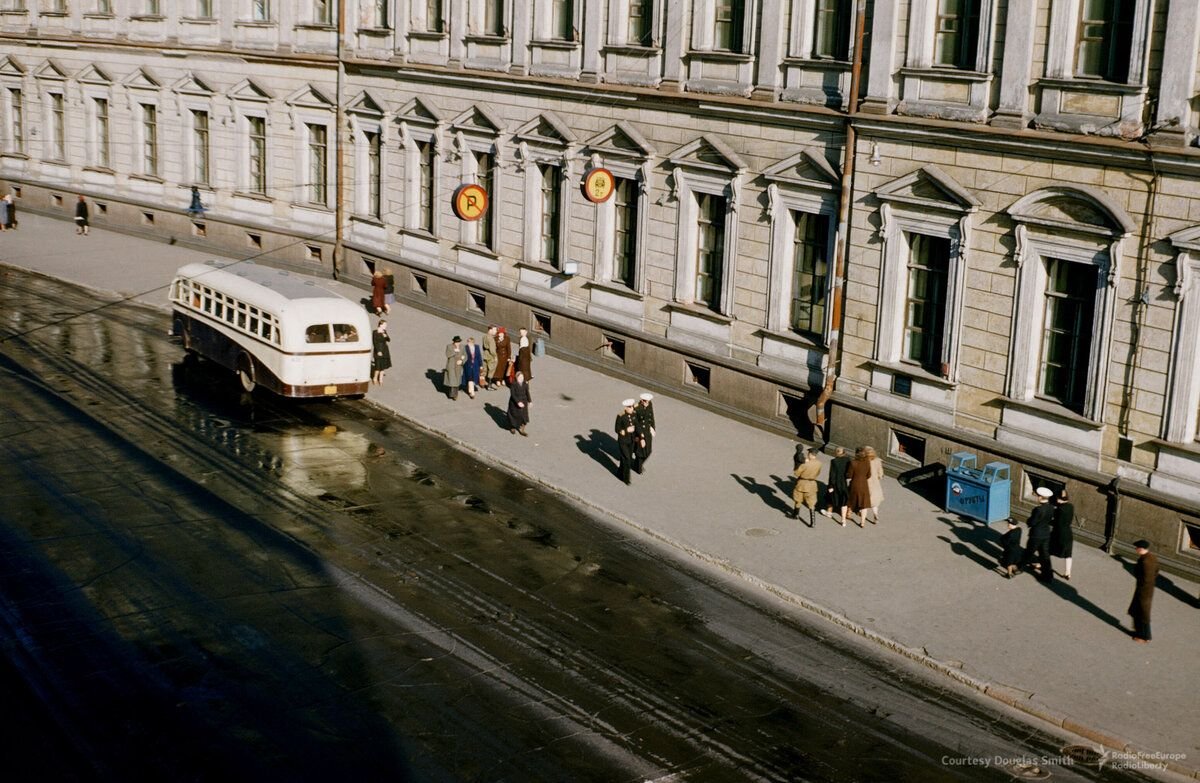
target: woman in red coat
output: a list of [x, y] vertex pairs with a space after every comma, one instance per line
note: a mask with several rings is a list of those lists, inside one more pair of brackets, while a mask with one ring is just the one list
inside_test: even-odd
[[863, 527], [867, 517], [866, 511], [872, 509], [872, 500], [870, 490], [870, 482], [873, 474], [870, 456], [860, 447], [856, 452], [855, 458], [851, 461], [848, 471], [849, 486], [848, 505], [851, 512], [859, 515], [858, 526]]
[[386, 291], [387, 283], [381, 271], [377, 270], [373, 273], [372, 282], [372, 306], [376, 315], [382, 315], [386, 306]]

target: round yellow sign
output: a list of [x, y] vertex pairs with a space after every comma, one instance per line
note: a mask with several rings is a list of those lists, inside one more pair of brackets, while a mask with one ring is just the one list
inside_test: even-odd
[[582, 187], [585, 198], [594, 203], [602, 203], [608, 200], [613, 195], [615, 188], [615, 180], [612, 172], [605, 168], [597, 167], [589, 170], [585, 173]]
[[463, 184], [454, 191], [452, 207], [456, 216], [465, 221], [477, 221], [486, 213], [489, 205], [487, 191], [478, 184]]

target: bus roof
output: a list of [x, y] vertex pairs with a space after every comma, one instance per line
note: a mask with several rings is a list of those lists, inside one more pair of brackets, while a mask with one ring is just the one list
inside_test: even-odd
[[262, 266], [250, 261], [234, 261], [210, 260], [204, 263], [190, 263], [177, 270], [178, 277], [194, 280], [252, 305], [275, 311], [282, 311], [290, 301], [301, 299], [325, 299], [343, 302], [351, 302], [346, 297], [317, 285], [313, 280], [281, 270]]

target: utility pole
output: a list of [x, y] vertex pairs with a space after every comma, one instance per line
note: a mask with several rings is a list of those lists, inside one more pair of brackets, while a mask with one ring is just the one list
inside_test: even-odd
[[345, 159], [344, 141], [345, 127], [344, 96], [345, 68], [344, 63], [344, 41], [346, 30], [346, 0], [337, 0], [337, 29], [336, 58], [337, 56], [335, 127], [335, 235], [332, 263], [332, 278], [337, 280], [343, 267], [343, 243]]

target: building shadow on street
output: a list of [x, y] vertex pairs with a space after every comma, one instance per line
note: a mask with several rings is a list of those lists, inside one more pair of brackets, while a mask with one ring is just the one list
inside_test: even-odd
[[501, 429], [507, 430], [511, 429], [506, 409], [493, 404], [489, 402], [485, 402], [483, 406], [484, 410], [492, 421]]
[[[1161, 592], [1179, 601], [1185, 605], [1200, 608], [1200, 598], [1184, 590], [1160, 570], [1156, 580], [1155, 587], [1156, 591]], [[1134, 587], [1136, 558], [1130, 559], [1115, 553], [1112, 558], [1118, 562], [1130, 576], [1130, 587], [1131, 595]]]
[[[751, 476], [741, 476], [731, 473], [731, 477], [746, 491], [759, 497], [769, 507], [786, 514], [791, 512], [792, 508], [785, 498], [780, 498], [773, 487], [759, 482]], [[779, 477], [771, 477], [778, 482]]]
[[607, 469], [610, 473], [619, 478], [619, 459], [613, 455], [619, 454], [619, 448], [615, 438], [607, 433], [593, 428], [586, 436], [579, 434], [575, 434], [576, 445], [579, 450]]

